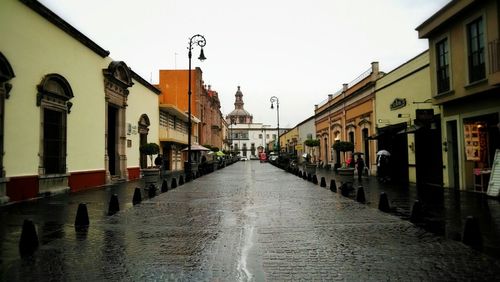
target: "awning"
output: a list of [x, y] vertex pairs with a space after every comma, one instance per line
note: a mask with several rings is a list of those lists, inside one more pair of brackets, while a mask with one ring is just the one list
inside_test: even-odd
[[407, 128], [402, 130], [396, 133], [399, 134], [407, 134], [414, 133], [422, 128], [422, 126], [418, 125], [412, 125], [408, 127]]
[[[209, 151], [211, 150], [207, 148], [197, 144], [192, 144], [191, 147], [191, 151]], [[183, 151], [188, 151], [188, 147], [187, 147], [183, 149], [181, 150]]]

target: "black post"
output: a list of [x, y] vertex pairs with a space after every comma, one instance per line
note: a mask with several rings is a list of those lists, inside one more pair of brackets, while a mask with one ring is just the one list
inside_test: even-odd
[[274, 102], [276, 102], [277, 116], [277, 143], [278, 155], [279, 157], [281, 152], [280, 145], [280, 140], [279, 123], [279, 100], [276, 96], [272, 96], [270, 99], [271, 103], [271, 109], [273, 109]]

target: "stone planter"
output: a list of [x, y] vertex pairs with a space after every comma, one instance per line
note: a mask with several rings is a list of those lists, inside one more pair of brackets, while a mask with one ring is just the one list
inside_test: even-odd
[[159, 179], [159, 171], [161, 171], [157, 168], [148, 168], [146, 169], [141, 169], [142, 177], [145, 183], [146, 188], [147, 187], [151, 184], [152, 184], [156, 185]]
[[354, 172], [355, 168], [352, 168], [348, 167], [346, 168], [338, 168], [337, 171], [339, 175], [346, 176], [352, 176], [352, 177], [354, 176]]
[[316, 169], [316, 165], [315, 164], [311, 164], [307, 163], [304, 166], [304, 171], [308, 173], [315, 173]]

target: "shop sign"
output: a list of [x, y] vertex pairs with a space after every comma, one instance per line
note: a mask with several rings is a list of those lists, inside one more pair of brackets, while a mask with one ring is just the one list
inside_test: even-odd
[[431, 122], [434, 118], [434, 113], [433, 109], [417, 109], [416, 112], [416, 120], [423, 122]]
[[299, 151], [303, 151], [303, 145], [302, 144], [298, 144], [296, 145], [295, 146], [295, 150]]
[[396, 110], [402, 108], [406, 106], [406, 99], [404, 98], [396, 98], [390, 105], [390, 110]]

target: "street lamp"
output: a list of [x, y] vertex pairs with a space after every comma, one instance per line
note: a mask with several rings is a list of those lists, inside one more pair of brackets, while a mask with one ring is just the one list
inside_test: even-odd
[[197, 45], [201, 47], [200, 54], [198, 58], [200, 61], [204, 61], [206, 58], [203, 51], [203, 47], [207, 44], [203, 35], [197, 34], [190, 38], [189, 42], [188, 51], [189, 66], [188, 75], [188, 156], [187, 154], [188, 160], [185, 166], [186, 180], [190, 180], [192, 176], [191, 163], [191, 149], [192, 143], [191, 136], [192, 132], [191, 109], [191, 62], [193, 45]]
[[279, 156], [281, 151], [280, 149], [280, 145], [279, 122], [279, 100], [276, 96], [272, 96], [270, 99], [271, 105], [271, 109], [274, 109], [274, 102], [276, 102], [277, 116], [277, 142], [278, 156]]
[[235, 126], [236, 122], [234, 118], [230, 118], [230, 147], [231, 155], [233, 155], [233, 135], [232, 131], [233, 127], [233, 123]]

